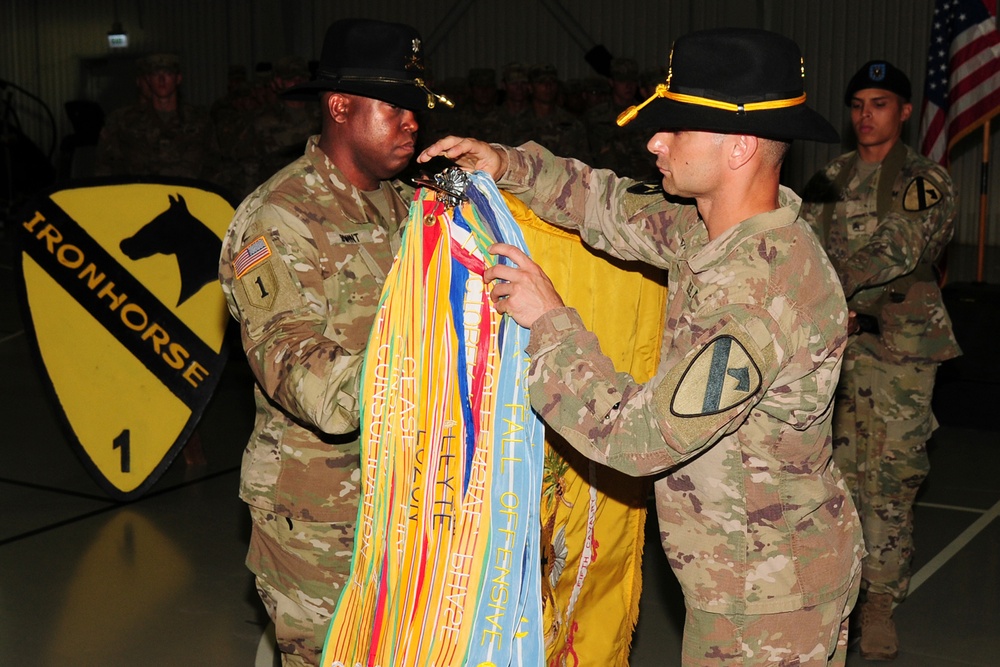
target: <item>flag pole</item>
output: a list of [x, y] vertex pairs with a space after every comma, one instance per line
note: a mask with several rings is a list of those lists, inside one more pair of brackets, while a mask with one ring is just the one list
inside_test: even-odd
[[983, 126], [983, 147], [981, 167], [978, 243], [977, 278], [977, 282], [984, 282], [984, 265], [987, 221], [988, 199], [989, 144], [991, 119], [987, 118]]

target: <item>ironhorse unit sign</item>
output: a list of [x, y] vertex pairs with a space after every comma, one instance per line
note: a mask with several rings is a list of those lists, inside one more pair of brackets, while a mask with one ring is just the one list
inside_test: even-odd
[[131, 500], [142, 494], [156, 481], [191, 436], [219, 380], [225, 361], [224, 336], [228, 315], [216, 276], [221, 239], [234, 212], [231, 204], [208, 185], [194, 181], [171, 180], [160, 182], [109, 182], [54, 191], [28, 207], [20, 219], [22, 299], [41, 363], [82, 460], [101, 486], [117, 500]]

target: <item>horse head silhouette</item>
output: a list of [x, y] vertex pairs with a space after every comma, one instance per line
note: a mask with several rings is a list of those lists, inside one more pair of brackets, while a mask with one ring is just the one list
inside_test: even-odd
[[181, 288], [177, 307], [200, 290], [205, 285], [218, 279], [218, 259], [221, 249], [221, 240], [207, 227], [189, 212], [183, 196], [176, 196], [168, 195], [169, 207], [142, 227], [132, 236], [121, 241], [119, 246], [122, 252], [132, 260], [138, 260], [157, 254], [176, 255], [181, 279]]

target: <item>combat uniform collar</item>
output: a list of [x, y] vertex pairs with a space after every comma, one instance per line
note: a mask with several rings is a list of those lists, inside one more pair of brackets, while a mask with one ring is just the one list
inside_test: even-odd
[[699, 249], [688, 261], [691, 271], [697, 273], [713, 267], [725, 259], [750, 238], [758, 236], [768, 231], [792, 224], [797, 218], [802, 199], [790, 189], [780, 185], [779, 190], [779, 208], [753, 216], [734, 226]]
[[384, 228], [394, 236], [407, 216], [409, 203], [404, 202], [400, 194], [393, 186], [391, 181], [380, 181], [379, 185], [398, 218], [394, 220], [386, 220], [360, 189], [353, 185], [319, 146], [320, 135], [312, 135], [307, 142], [304, 154], [327, 190], [344, 192], [347, 196], [336, 196], [336, 204], [348, 220], [366, 221]]

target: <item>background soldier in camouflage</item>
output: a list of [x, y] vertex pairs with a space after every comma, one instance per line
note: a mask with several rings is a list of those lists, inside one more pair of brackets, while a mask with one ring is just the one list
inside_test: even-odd
[[634, 60], [626, 58], [614, 58], [611, 63], [610, 84], [605, 84], [611, 95], [601, 103], [590, 108], [584, 115], [593, 167], [612, 169], [618, 176], [625, 176], [639, 180], [653, 179], [658, 176], [655, 166], [655, 161], [645, 147], [648, 136], [633, 125], [619, 127], [615, 121], [620, 113], [637, 102], [636, 96], [639, 83], [638, 65]]
[[256, 111], [250, 118], [236, 147], [237, 160], [252, 165], [250, 189], [254, 188], [281, 168], [301, 155], [308, 138], [320, 131], [320, 109], [316, 100], [295, 100], [282, 97], [281, 93], [309, 80], [309, 73], [306, 61], [302, 56], [284, 56], [274, 63], [270, 85], [274, 93], [274, 100]]
[[590, 157], [585, 126], [583, 122], [564, 109], [558, 104], [559, 82], [556, 69], [550, 65], [539, 65], [531, 68], [529, 74], [531, 97], [531, 112], [529, 116], [529, 134], [527, 139], [533, 140], [547, 147], [558, 155], [587, 161]]
[[891, 660], [898, 654], [898, 640], [891, 614], [893, 602], [904, 600], [908, 589], [913, 548], [912, 503], [930, 468], [925, 444], [937, 424], [930, 409], [934, 381], [939, 362], [960, 355], [932, 268], [952, 236], [956, 204], [948, 172], [901, 142], [902, 127], [911, 114], [910, 83], [905, 74], [885, 61], [870, 61], [850, 81], [845, 96], [858, 144], [857, 150], [839, 157], [815, 176], [807, 187], [802, 215], [813, 225], [839, 274], [851, 312], [851, 335], [837, 397], [834, 427], [834, 459], [844, 474], [861, 514], [868, 553], [863, 566], [863, 585], [868, 597], [860, 606], [862, 657], [873, 660]]
[[531, 88], [528, 79], [528, 70], [523, 64], [512, 62], [503, 67], [501, 85], [504, 92], [503, 99], [492, 124], [496, 129], [494, 141], [510, 145], [518, 145], [532, 139], [532, 125]]
[[498, 137], [497, 101], [498, 93], [495, 70], [488, 68], [471, 68], [467, 76], [468, 97], [464, 105], [457, 109], [457, 122], [449, 130], [449, 134], [459, 134], [476, 137], [485, 141], [495, 141]]
[[209, 116], [205, 109], [180, 102], [179, 88], [182, 78], [178, 56], [171, 54], [154, 54], [137, 61], [138, 73], [136, 82], [139, 92], [138, 103], [116, 110], [108, 115], [98, 141], [94, 175], [173, 176], [192, 178], [209, 178], [214, 175], [217, 164], [217, 150]]
[[[247, 564], [254, 573], [261, 598], [274, 622], [283, 665], [318, 665], [330, 617], [349, 574], [359, 496], [359, 377], [364, 353], [386, 275], [397, 252], [412, 190], [392, 180], [413, 156], [417, 129], [414, 110], [428, 103], [429, 90], [414, 83], [422, 71], [419, 34], [409, 26], [365, 20], [346, 20], [332, 23], [325, 36], [319, 75], [285, 94], [314, 100], [319, 93], [323, 115], [322, 133], [309, 139], [303, 156], [274, 175], [240, 205], [225, 238], [220, 263], [220, 278], [232, 314], [239, 322], [246, 355], [256, 377], [257, 419], [243, 458], [240, 496], [249, 505], [253, 524]], [[383, 83], [387, 71], [399, 82]], [[342, 81], [345, 70], [355, 77]]]
[[[539, 266], [514, 248], [499, 243], [490, 250], [513, 260], [487, 270], [495, 306], [531, 330], [529, 383], [532, 407], [574, 447], [586, 456], [632, 475], [658, 475], [655, 485], [660, 534], [667, 557], [683, 588], [687, 609], [683, 649], [683, 665], [843, 665], [846, 657], [847, 619], [857, 594], [863, 545], [859, 520], [843, 481], [831, 465], [833, 396], [846, 343], [847, 308], [837, 277], [820, 244], [798, 215], [799, 197], [779, 185], [780, 166], [791, 139], [837, 140], [833, 127], [805, 105], [799, 47], [783, 36], [759, 30], [723, 29], [695, 33], [678, 39], [672, 52], [673, 75], [668, 95], [639, 110], [638, 119], [654, 134], [649, 142], [668, 194], [694, 198], [698, 206], [684, 206], [629, 180], [558, 157], [534, 144], [503, 150], [469, 139], [448, 138], [428, 148], [418, 160], [442, 153], [466, 167], [485, 170], [551, 222], [579, 230], [585, 242], [618, 258], [641, 261], [668, 270], [668, 303], [659, 370], [651, 382], [643, 386], [615, 370], [575, 311], [566, 307]], [[701, 97], [705, 90], [718, 91], [719, 100]], [[748, 110], [742, 105], [771, 99]]]

